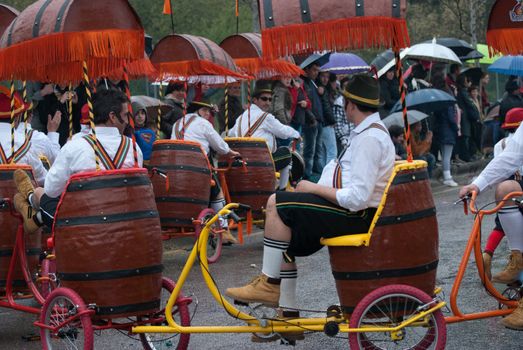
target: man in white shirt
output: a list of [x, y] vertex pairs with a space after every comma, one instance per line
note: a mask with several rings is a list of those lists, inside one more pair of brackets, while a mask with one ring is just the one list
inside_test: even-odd
[[[93, 135], [87, 135], [81, 138], [77, 138], [64, 145], [46, 176], [45, 186], [34, 189], [25, 172], [15, 171], [15, 180], [19, 193], [15, 194], [14, 202], [18, 211], [23, 214], [25, 226], [34, 230], [43, 225], [52, 227], [56, 207], [70, 177], [76, 173], [96, 170], [94, 139]], [[128, 108], [128, 99], [121, 91], [113, 90], [102, 90], [93, 97], [94, 121], [96, 125], [96, 143], [98, 150], [98, 156], [101, 169], [114, 169], [138, 167], [142, 166], [142, 153], [137, 146], [137, 165], [135, 161], [131, 139], [122, 135], [129, 121]]]
[[[209, 120], [212, 114], [211, 110], [215, 107], [207, 101], [202, 99], [192, 101], [187, 110], [187, 114], [173, 124], [171, 139], [194, 141], [200, 143], [204, 151], [210, 159], [210, 149], [221, 155], [227, 155], [231, 157], [241, 156], [238, 152], [231, 150], [227, 143], [223, 140], [213, 127]], [[225, 206], [225, 201], [223, 193], [219, 185], [219, 181], [215, 173], [212, 174], [216, 185], [211, 187], [211, 195], [210, 202], [211, 208], [217, 212]], [[237, 243], [237, 241], [228, 228], [228, 223], [226, 219], [221, 219], [220, 224], [225, 230], [222, 235], [223, 243]], [[209, 160], [212, 165], [212, 159]]]
[[[254, 92], [251, 106], [237, 119], [235, 124], [228, 135], [232, 137], [256, 137], [265, 139], [271, 153], [275, 153], [277, 149], [276, 138], [285, 139], [299, 139], [300, 135], [298, 131], [291, 127], [283, 124], [273, 115], [268, 112], [272, 106], [272, 91], [269, 87], [263, 86], [257, 86]], [[279, 189], [285, 189], [289, 178], [291, 154], [287, 151], [287, 162], [278, 162], [276, 170], [280, 172]], [[282, 158], [279, 154], [277, 157], [272, 158]]]
[[[349, 120], [356, 126], [349, 138], [349, 144], [337, 159], [326, 165], [318, 184], [307, 181], [301, 181], [294, 192], [278, 192], [270, 197], [267, 204], [262, 275], [245, 287], [228, 289], [226, 295], [245, 303], [258, 302], [273, 306], [297, 308], [295, 296], [297, 271], [294, 256], [308, 256], [323, 248], [319, 241], [323, 237], [330, 237], [367, 232], [393, 170], [395, 157], [395, 151], [389, 135], [377, 112], [379, 104], [379, 88], [376, 80], [366, 75], [356, 75], [348, 84], [344, 93], [347, 100], [346, 110]], [[287, 312], [287, 316], [297, 316]]]
[[[497, 185], [495, 195], [496, 201], [500, 201], [508, 194], [512, 192], [521, 192], [523, 187], [523, 182], [515, 180], [505, 180], [516, 172], [523, 164], [523, 128], [520, 126], [510, 140], [501, 154], [493, 159], [475, 180], [470, 184], [462, 188], [459, 193], [461, 198], [474, 191], [480, 193], [489, 187]], [[505, 270], [493, 277], [493, 281], [503, 283], [511, 283], [521, 278], [521, 274], [523, 270], [523, 217], [522, 208], [512, 201], [507, 201], [502, 209], [498, 212], [498, 216], [508, 241], [511, 251], [510, 260]], [[523, 298], [522, 298], [517, 309], [510, 315], [504, 318], [501, 322], [505, 327], [518, 330], [523, 330]]]

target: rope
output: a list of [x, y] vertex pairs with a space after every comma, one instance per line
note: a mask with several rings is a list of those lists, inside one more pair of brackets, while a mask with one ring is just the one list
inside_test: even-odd
[[396, 74], [399, 80], [399, 90], [400, 92], [404, 124], [404, 132], [406, 141], [407, 159], [408, 163], [413, 161], [412, 149], [411, 144], [411, 135], [410, 126], [408, 122], [406, 100], [406, 90], [404, 84], [402, 69], [402, 65], [399, 50], [395, 50], [394, 52], [396, 64]]
[[88, 72], [87, 62], [84, 60], [82, 65], [83, 71], [83, 81], [85, 86], [87, 98], [87, 102], [89, 111], [89, 119], [92, 133], [94, 141], [95, 161], [96, 165], [96, 170], [100, 172], [100, 160], [98, 155], [99, 151], [97, 144], [96, 129], [95, 131], [94, 117], [91, 91], [89, 87], [90, 83]]
[[129, 123], [130, 125], [133, 130], [133, 132], [131, 136], [132, 140], [133, 149], [134, 165], [135, 168], [138, 168], [138, 157], [136, 145], [136, 140], [134, 132], [135, 128], [135, 126], [133, 116], [133, 111], [131, 102], [131, 95], [129, 83], [129, 79], [127, 67], [126, 63], [123, 67], [123, 79], [125, 83], [125, 92], [129, 101], [128, 103], [128, 107], [129, 117], [128, 115]]
[[182, 134], [182, 140], [184, 139], [186, 123], [186, 119], [185, 116], [187, 113], [187, 88], [188, 90], [187, 80], [185, 80], [184, 83], [184, 95], [183, 108], [182, 127], [181, 136]]
[[[156, 136], [157, 140], [160, 140], [161, 124], [161, 104], [158, 104], [157, 117], [157, 125]], [[163, 99], [163, 94], [162, 81], [160, 81], [159, 86], [159, 96], [161, 102]]]
[[227, 136], [229, 129], [228, 125], [229, 123], [229, 106], [228, 101], [229, 97], [228, 88], [228, 83], [226, 83], [225, 86], [225, 90], [224, 94], [225, 94], [224, 98], [225, 104], [225, 109], [224, 113], [225, 117], [225, 135]]
[[250, 108], [251, 106], [251, 82], [249, 79], [247, 82], [247, 93], [248, 117], [248, 129], [250, 128], [251, 114]]
[[[22, 96], [23, 102], [24, 106], [27, 101], [27, 87], [26, 80], [24, 80], [22, 84]], [[28, 130], [28, 113], [27, 109], [24, 109], [23, 119], [24, 123], [24, 135], [26, 135]]]
[[67, 103], [68, 114], [69, 122], [69, 139], [72, 139], [73, 133], [73, 110], [72, 91], [73, 91], [72, 87], [72, 83], [69, 83], [68, 91], [69, 93], [69, 97]]
[[10, 106], [11, 128], [11, 159], [10, 163], [14, 165], [15, 159], [15, 155], [14, 157], [15, 149], [15, 86], [13, 78], [12, 77], [10, 84]]

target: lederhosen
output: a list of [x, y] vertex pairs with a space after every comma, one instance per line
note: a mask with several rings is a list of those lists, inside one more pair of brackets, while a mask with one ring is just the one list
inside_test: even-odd
[[[291, 228], [292, 235], [290, 245], [287, 251], [287, 256], [291, 257], [312, 255], [323, 247], [320, 243], [320, 238], [329, 238], [343, 235], [367, 233], [377, 208], [369, 208], [356, 212], [352, 212], [321, 197], [310, 193], [292, 192], [276, 192], [276, 205], [278, 214], [285, 225]], [[342, 188], [342, 171], [341, 160], [350, 146], [349, 143], [337, 158], [332, 181], [332, 188]], [[373, 128], [378, 128], [388, 133], [380, 124], [374, 123], [361, 132]]]
[[[274, 160], [275, 170], [278, 171], [283, 169], [290, 164], [292, 160], [292, 156], [290, 151], [288, 147], [278, 147], [272, 154], [273, 162]], [[238, 126], [238, 135], [245, 137], [252, 137], [253, 135], [263, 123], [269, 114], [270, 113], [266, 112], [261, 115], [253, 125], [249, 127], [249, 128], [245, 135], [242, 134], [241, 121], [242, 123], [241, 116]], [[273, 142], [276, 144], [276, 141]]]
[[[195, 115], [191, 115], [183, 127], [183, 120], [185, 116], [177, 121], [173, 126], [173, 130], [175, 134], [175, 138], [178, 140], [183, 140], [184, 138], [185, 132], [187, 129], [197, 117]], [[216, 172], [211, 171], [211, 175], [215, 183], [215, 185], [211, 187], [210, 197], [210, 201], [217, 198], [221, 190], [220, 183]], [[210, 153], [206, 155], [210, 163], [213, 163], [213, 158]]]
[[[82, 137], [92, 147], [104, 168], [108, 170], [112, 170], [121, 169], [124, 164], [125, 160], [130, 149], [132, 148], [131, 141], [128, 137], [122, 136], [120, 144], [114, 157], [111, 158], [101, 143], [91, 135], [87, 135]], [[40, 208], [43, 224], [49, 228], [52, 228], [57, 206], [60, 200], [60, 197], [50, 197], [45, 193], [40, 200]]]

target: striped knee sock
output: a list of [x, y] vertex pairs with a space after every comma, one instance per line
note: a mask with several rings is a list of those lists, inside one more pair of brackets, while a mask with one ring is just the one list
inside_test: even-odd
[[283, 252], [289, 247], [289, 242], [276, 240], [265, 237], [264, 239], [264, 243], [263, 264], [262, 273], [269, 277], [277, 279], [281, 278], [280, 277], [280, 273], [281, 265], [283, 261]]
[[[225, 198], [224, 200], [223, 198], [221, 199], [211, 200], [210, 205], [211, 209], [213, 209], [216, 213], [223, 208], [226, 204]], [[228, 228], [228, 220], [223, 218], [220, 218], [219, 220], [221, 228]]]
[[280, 289], [280, 297], [279, 304], [283, 308], [297, 309], [296, 297], [297, 277], [297, 270], [281, 270], [280, 273], [281, 282]]
[[509, 206], [501, 209], [498, 214], [503, 229], [507, 238], [510, 250], [517, 250], [523, 252], [523, 234], [522, 230], [523, 226], [523, 216], [520, 211], [518, 206]]

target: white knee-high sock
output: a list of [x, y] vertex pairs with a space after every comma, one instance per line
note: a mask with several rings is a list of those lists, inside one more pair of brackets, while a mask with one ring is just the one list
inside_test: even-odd
[[[212, 210], [213, 209], [216, 213], [220, 210], [226, 205], [226, 203], [225, 199], [222, 198], [222, 199], [211, 200], [210, 205]], [[228, 220], [224, 218], [220, 218], [219, 221], [222, 228], [228, 228]]]
[[280, 273], [281, 265], [283, 261], [283, 252], [286, 251], [289, 245], [289, 242], [276, 240], [265, 237], [264, 240], [263, 265], [262, 269], [262, 273], [269, 277], [274, 278], [280, 278]]
[[297, 277], [297, 270], [281, 270], [280, 275], [281, 280], [280, 291], [280, 296], [279, 305], [284, 308], [297, 309], [296, 297]]
[[291, 165], [289, 165], [284, 168], [280, 170], [280, 177], [279, 182], [278, 189], [282, 190], [286, 188], [289, 178], [290, 171]]
[[523, 216], [518, 207], [517, 206], [503, 207], [499, 212], [499, 218], [503, 229], [505, 233], [511, 250], [517, 250], [523, 253]]

